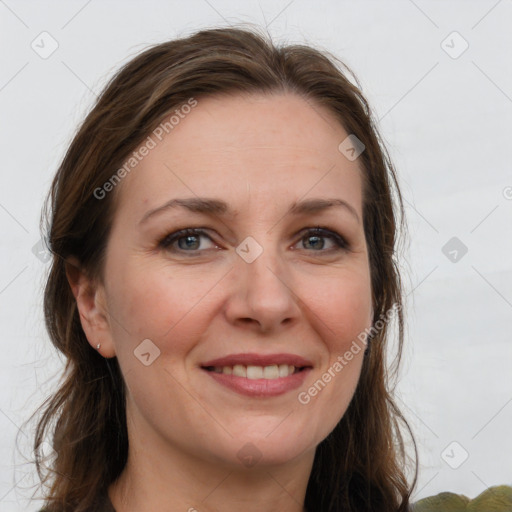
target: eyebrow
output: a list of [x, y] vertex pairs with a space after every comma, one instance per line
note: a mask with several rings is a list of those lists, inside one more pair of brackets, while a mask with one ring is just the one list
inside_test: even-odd
[[[147, 212], [138, 223], [143, 224], [151, 217], [159, 213], [181, 207], [195, 213], [199, 213], [214, 216], [236, 216], [237, 212], [232, 211], [226, 202], [217, 199], [201, 197], [193, 197], [189, 198], [179, 198], [173, 199], [161, 206]], [[332, 207], [340, 207], [349, 212], [360, 222], [359, 216], [354, 207], [344, 200], [337, 198], [328, 199], [320, 198], [316, 198], [293, 202], [286, 214], [293, 214], [297, 215], [306, 214], [316, 214]]]

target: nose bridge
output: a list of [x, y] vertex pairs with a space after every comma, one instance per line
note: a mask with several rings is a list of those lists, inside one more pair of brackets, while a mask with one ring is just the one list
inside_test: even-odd
[[284, 285], [282, 281], [285, 274], [283, 262], [280, 261], [279, 248], [278, 244], [269, 233], [265, 233], [257, 235], [260, 242], [252, 236], [246, 237], [239, 245], [236, 250], [241, 261], [236, 262], [238, 267], [237, 272], [243, 273], [247, 285], [254, 290], [263, 286], [268, 292], [272, 288], [276, 288], [280, 290]]
[[236, 283], [241, 301], [237, 309], [238, 315], [258, 321], [262, 325], [275, 325], [297, 314], [297, 307], [295, 297], [289, 282], [291, 273], [287, 271], [286, 263], [281, 257], [279, 244], [273, 235], [263, 232], [256, 237], [250, 236], [243, 240], [236, 249], [239, 258], [235, 264]]

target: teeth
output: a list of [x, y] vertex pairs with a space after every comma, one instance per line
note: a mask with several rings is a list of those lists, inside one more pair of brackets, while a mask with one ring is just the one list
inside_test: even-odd
[[233, 375], [240, 377], [247, 377], [247, 369], [245, 366], [241, 365], [235, 365], [233, 368]]
[[266, 366], [263, 370], [263, 378], [268, 379], [275, 379], [279, 377], [279, 369], [277, 365], [272, 365], [270, 366]]
[[247, 366], [247, 378], [250, 379], [259, 379], [263, 378], [263, 373], [264, 371], [262, 367], [258, 366]]
[[278, 365], [270, 365], [265, 367], [252, 365], [247, 366], [241, 365], [218, 367], [214, 367], [213, 370], [216, 373], [221, 373], [234, 376], [247, 378], [252, 380], [257, 379], [266, 379], [271, 380], [284, 377], [287, 377], [291, 375], [295, 372], [295, 366], [284, 364]]
[[294, 373], [289, 371], [289, 366], [286, 364], [282, 364], [280, 365], [279, 366], [279, 377], [285, 377], [292, 373]]

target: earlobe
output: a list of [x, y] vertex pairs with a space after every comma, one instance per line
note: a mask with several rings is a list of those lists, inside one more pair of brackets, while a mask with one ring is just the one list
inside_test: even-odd
[[70, 287], [76, 302], [82, 328], [92, 349], [96, 350], [104, 357], [115, 357], [115, 349], [112, 338], [106, 302], [104, 294], [103, 285], [97, 283], [90, 279], [75, 258], [69, 258], [65, 264], [66, 276]]

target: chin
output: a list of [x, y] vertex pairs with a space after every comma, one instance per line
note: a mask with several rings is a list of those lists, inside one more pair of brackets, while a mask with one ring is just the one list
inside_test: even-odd
[[296, 460], [307, 453], [315, 450], [317, 443], [310, 440], [306, 439], [303, 432], [300, 435], [294, 436], [289, 432], [285, 432], [280, 435], [276, 433], [274, 438], [272, 433], [267, 437], [263, 434], [252, 436], [236, 436], [228, 442], [231, 444], [229, 453], [226, 453], [229, 465], [235, 465], [238, 470], [240, 466], [250, 469], [255, 467], [259, 468], [285, 465]]

